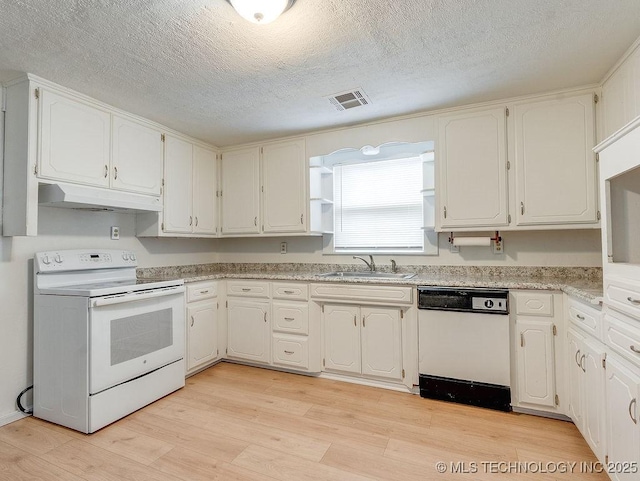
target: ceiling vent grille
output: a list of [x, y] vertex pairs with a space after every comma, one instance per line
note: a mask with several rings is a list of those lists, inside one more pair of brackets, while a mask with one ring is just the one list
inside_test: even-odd
[[348, 91], [339, 93], [327, 97], [330, 102], [338, 111], [342, 111], [370, 104], [371, 102], [362, 89], [359, 88]]

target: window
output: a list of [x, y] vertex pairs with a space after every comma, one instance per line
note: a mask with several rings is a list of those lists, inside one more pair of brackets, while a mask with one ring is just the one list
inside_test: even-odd
[[375, 251], [380, 252], [423, 252], [424, 248], [422, 188], [423, 190], [422, 159], [417, 156], [399, 159], [337, 165], [334, 166], [334, 200], [335, 204], [334, 237], [334, 251], [359, 252]]

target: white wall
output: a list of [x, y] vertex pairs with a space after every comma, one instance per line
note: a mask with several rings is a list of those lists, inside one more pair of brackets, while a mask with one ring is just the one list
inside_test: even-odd
[[[501, 234], [504, 240], [504, 255], [493, 255], [488, 247], [461, 247], [459, 254], [449, 252], [448, 235], [444, 233], [439, 234], [440, 255], [436, 256], [375, 256], [376, 264], [380, 266], [390, 263], [392, 257], [401, 265], [459, 265], [463, 264], [482, 265], [566, 266], [601, 267], [601, 241], [599, 228], [590, 230], [556, 231], [507, 232]], [[249, 238], [233, 239], [222, 239], [214, 241], [217, 262], [223, 262], [314, 263], [362, 264], [361, 261], [353, 260], [350, 255], [322, 255], [322, 238], [317, 237], [303, 238], [282, 237], [254, 239]], [[287, 242], [287, 254], [280, 254], [280, 244], [283, 240]]]
[[[0, 237], [0, 303], [2, 307], [0, 317], [0, 425], [14, 418], [16, 411], [15, 399], [19, 392], [32, 383], [32, 348], [33, 336], [32, 327], [33, 257], [35, 252], [56, 249], [94, 248], [130, 249], [136, 252], [141, 266], [177, 265], [215, 262], [212, 240], [170, 239], [139, 239], [135, 237], [135, 219], [133, 215], [100, 212], [96, 213], [66, 209], [41, 207], [39, 213], [38, 237]], [[121, 239], [117, 241], [109, 240], [111, 225], [118, 225], [121, 230]]]

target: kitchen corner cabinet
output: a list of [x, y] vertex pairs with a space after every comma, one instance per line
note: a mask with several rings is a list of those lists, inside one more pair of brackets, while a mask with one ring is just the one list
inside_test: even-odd
[[515, 189], [516, 204], [515, 215], [517, 225], [597, 223], [597, 172], [595, 155], [592, 150], [595, 144], [595, 128], [594, 119], [595, 103], [593, 93], [544, 100], [515, 103], [512, 109], [514, 131], [512, 147], [516, 178]]
[[186, 366], [188, 375], [218, 359], [219, 355], [218, 340], [218, 313], [219, 303], [217, 297], [218, 286], [216, 282], [205, 281], [187, 285], [186, 327], [187, 325], [187, 359]]
[[511, 291], [511, 317], [515, 327], [513, 348], [515, 364], [515, 376], [512, 376], [512, 388], [512, 406], [518, 408], [564, 414], [563, 383], [562, 370], [557, 368], [564, 365], [563, 344], [555, 342], [563, 330], [564, 323], [560, 322], [562, 310], [562, 298], [560, 294], [537, 291]]
[[436, 191], [440, 200], [438, 217], [440, 230], [483, 226], [491, 228], [508, 225], [506, 126], [505, 108], [491, 109], [440, 116], [438, 120], [439, 133], [436, 154], [439, 173]]
[[326, 304], [323, 306], [324, 334], [324, 370], [329, 371], [354, 374], [397, 381], [403, 380], [401, 309], [392, 307], [360, 307], [352, 305]]
[[308, 231], [308, 201], [307, 194], [308, 174], [304, 139], [266, 144], [261, 147], [252, 147], [227, 151], [222, 154], [221, 170], [222, 236], [265, 235], [304, 233]]
[[141, 237], [149, 236], [156, 237], [170, 236], [179, 237], [215, 237], [218, 231], [218, 207], [217, 198], [218, 174], [217, 153], [212, 149], [177, 136], [166, 134], [164, 138], [164, 182], [163, 201], [164, 209], [162, 213], [148, 213], [138, 214], [136, 223], [137, 235]]
[[603, 125], [600, 134], [600, 141], [604, 140], [640, 115], [640, 46], [636, 46], [635, 50], [628, 57], [604, 83], [602, 87]]

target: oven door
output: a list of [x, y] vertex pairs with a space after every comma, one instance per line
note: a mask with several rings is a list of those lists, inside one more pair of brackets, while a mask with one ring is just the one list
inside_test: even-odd
[[177, 286], [133, 293], [95, 298], [91, 299], [89, 316], [90, 360], [89, 393], [95, 394], [148, 373], [180, 359], [184, 358], [185, 307], [184, 302], [185, 286]]

